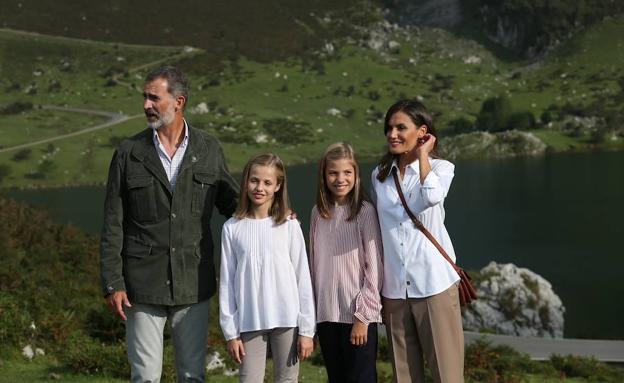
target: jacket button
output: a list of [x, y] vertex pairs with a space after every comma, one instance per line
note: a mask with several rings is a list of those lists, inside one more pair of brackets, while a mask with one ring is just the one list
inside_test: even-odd
[[411, 284], [410, 281], [407, 281], [407, 285], [410, 285]]
[[168, 285], [170, 285], [170, 280], [167, 280], [166, 283]]
[[174, 247], [170, 249], [172, 250], [171, 251], [172, 253], [176, 251], [176, 248]]
[[176, 218], [176, 214], [174, 213], [172, 213], [171, 216], [172, 219], [175, 219]]

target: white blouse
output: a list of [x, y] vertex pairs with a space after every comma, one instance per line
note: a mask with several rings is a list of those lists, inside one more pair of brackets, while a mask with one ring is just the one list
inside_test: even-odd
[[227, 341], [239, 337], [241, 332], [255, 331], [283, 327], [298, 327], [299, 335], [314, 337], [315, 327], [314, 300], [304, 239], [299, 223], [295, 220], [287, 220], [284, 224], [276, 225], [271, 217], [263, 219], [243, 219], [231, 218], [223, 225], [221, 256], [219, 297], [220, 313], [220, 325]]
[[[427, 297], [440, 293], [459, 281], [459, 276], [431, 242], [416, 228], [405, 211], [400, 199], [391, 173], [383, 183], [377, 180], [378, 168], [372, 172], [372, 195], [377, 209], [382, 237], [384, 256], [384, 279], [382, 293], [384, 297], [392, 299], [419, 298]], [[454, 175], [454, 165], [446, 160], [430, 158], [431, 170], [422, 184], [420, 183], [419, 164], [417, 160], [407, 166], [401, 186], [410, 209], [446, 251], [455, 262], [455, 253], [449, 236], [444, 224], [445, 213], [443, 203], [448, 192]], [[392, 167], [397, 167], [395, 162]]]

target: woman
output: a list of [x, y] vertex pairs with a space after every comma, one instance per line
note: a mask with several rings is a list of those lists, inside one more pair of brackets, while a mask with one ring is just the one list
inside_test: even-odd
[[431, 242], [414, 226], [401, 202], [393, 176], [395, 171], [409, 208], [438, 241], [455, 262], [455, 255], [451, 241], [443, 222], [445, 214], [443, 203], [454, 175], [454, 164], [436, 157], [437, 137], [430, 114], [422, 103], [414, 100], [401, 100], [390, 107], [386, 114], [384, 128], [389, 150], [372, 173], [373, 197], [377, 209], [382, 236], [384, 259], [384, 277], [382, 295], [385, 322], [388, 332], [395, 382], [424, 382], [424, 361], [426, 361], [436, 382], [463, 382], [464, 343], [457, 285], [459, 276]]

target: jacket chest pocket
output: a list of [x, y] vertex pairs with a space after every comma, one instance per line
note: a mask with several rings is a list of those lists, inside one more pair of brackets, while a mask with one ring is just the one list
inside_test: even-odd
[[208, 203], [209, 207], [209, 201], [213, 196], [213, 191], [216, 180], [216, 174], [209, 172], [197, 172], [193, 174], [193, 190], [191, 207], [193, 216], [201, 216], [204, 210]]
[[154, 182], [153, 177], [149, 176], [136, 176], [127, 179], [127, 184], [130, 208], [132, 218], [138, 222], [145, 223], [155, 222], [157, 219], [157, 210], [156, 206]]

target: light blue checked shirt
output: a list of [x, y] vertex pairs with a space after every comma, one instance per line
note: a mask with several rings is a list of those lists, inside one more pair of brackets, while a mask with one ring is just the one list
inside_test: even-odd
[[179, 171], [179, 168], [188, 145], [188, 125], [184, 119], [184, 130], [185, 128], [184, 138], [174, 154], [173, 158], [170, 158], [160, 140], [156, 130], [153, 131], [153, 141], [160, 159], [171, 185], [174, 190]]

